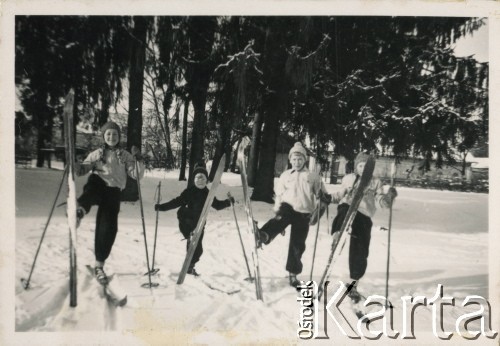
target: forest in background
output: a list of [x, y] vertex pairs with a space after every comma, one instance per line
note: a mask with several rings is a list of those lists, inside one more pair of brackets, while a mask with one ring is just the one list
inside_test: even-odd
[[488, 150], [488, 62], [478, 62], [472, 57], [455, 57], [452, 46], [460, 38], [469, 35], [485, 24], [486, 19], [458, 17], [276, 16], [16, 16], [15, 25], [15, 84], [22, 111], [16, 112], [15, 130], [16, 142], [31, 137], [36, 139], [28, 149], [36, 154], [37, 166], [43, 167], [45, 156], [42, 150], [53, 143], [54, 128], [61, 127], [64, 99], [71, 88], [75, 91], [74, 111], [79, 121], [87, 120], [95, 131], [123, 106], [125, 117], [122, 124], [127, 140], [127, 148], [136, 145], [163, 155], [162, 164], [167, 170], [180, 158], [180, 180], [190, 179], [190, 169], [197, 161], [213, 159], [215, 164], [247, 135], [251, 138], [248, 167], [249, 181], [254, 187], [252, 199], [269, 202], [273, 196], [274, 169], [278, 140], [282, 135], [307, 143], [320, 163], [326, 163], [331, 155], [341, 155], [351, 161], [360, 150], [399, 158], [416, 157], [440, 167], [446, 162], [465, 164], [465, 158], [471, 150]]

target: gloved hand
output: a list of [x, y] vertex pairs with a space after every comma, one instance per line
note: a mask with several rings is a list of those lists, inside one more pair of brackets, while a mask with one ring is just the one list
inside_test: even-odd
[[85, 174], [84, 172], [84, 168], [82, 164], [78, 162], [75, 162], [74, 165], [75, 173], [77, 176], [81, 176]]
[[392, 200], [393, 199], [395, 198], [399, 195], [398, 194], [395, 188], [394, 187], [390, 187], [387, 193], [387, 195], [390, 195]]
[[383, 200], [386, 206], [388, 206], [392, 205], [393, 201], [397, 196], [398, 195], [396, 190], [394, 187], [390, 187], [387, 193], [384, 195]]
[[155, 207], [155, 211], [166, 211], [166, 210], [163, 206], [162, 204], [155, 204], [154, 209]]
[[233, 196], [229, 195], [228, 194], [228, 199], [233, 206], [235, 204], [235, 200]]
[[142, 155], [139, 149], [134, 144], [131, 148], [131, 153], [138, 161], [142, 161], [143, 159]]
[[322, 203], [324, 203], [328, 205], [332, 202], [332, 196], [329, 194], [322, 191], [320, 191], [319, 196], [320, 199]]
[[93, 170], [95, 168], [95, 164], [87, 164], [76, 162], [75, 162], [74, 166], [75, 170], [75, 174], [78, 176], [82, 176]]

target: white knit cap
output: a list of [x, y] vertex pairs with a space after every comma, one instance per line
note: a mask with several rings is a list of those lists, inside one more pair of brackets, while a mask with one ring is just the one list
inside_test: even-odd
[[292, 148], [290, 150], [289, 155], [289, 159], [291, 158], [292, 154], [301, 154], [303, 155], [305, 160], [307, 160], [307, 153], [305, 149], [300, 142], [296, 142]]

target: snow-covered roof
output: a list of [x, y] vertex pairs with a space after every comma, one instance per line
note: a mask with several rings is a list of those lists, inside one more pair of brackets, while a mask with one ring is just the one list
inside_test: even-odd
[[466, 158], [466, 161], [471, 163], [471, 168], [478, 168], [476, 169], [483, 168], [489, 168], [489, 158], [487, 157], [475, 157], [473, 154], [469, 153]]

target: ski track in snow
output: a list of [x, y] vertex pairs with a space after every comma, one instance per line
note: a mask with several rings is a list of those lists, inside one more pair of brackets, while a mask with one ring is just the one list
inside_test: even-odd
[[[160, 287], [150, 289], [140, 286], [148, 281], [143, 231], [138, 203], [122, 203], [119, 219], [119, 230], [116, 241], [105, 268], [128, 294], [128, 303], [123, 307], [115, 307], [106, 301], [97, 282], [89, 274], [84, 265], [94, 263], [93, 242], [96, 206], [82, 221], [77, 233], [78, 293], [78, 307], [69, 308], [68, 277], [68, 230], [64, 207], [56, 208], [43, 243], [28, 290], [23, 289], [21, 279], [27, 277], [63, 171], [43, 169], [16, 169], [16, 232], [15, 331], [118, 331], [136, 340], [154, 342], [154, 335], [188, 339], [191, 343], [297, 343], [297, 323], [299, 308], [296, 291], [289, 286], [285, 265], [288, 247], [289, 229], [258, 253], [265, 302], [255, 300], [255, 284], [245, 280], [248, 276], [231, 208], [209, 212], [203, 243], [204, 252], [196, 268], [203, 275], [197, 278], [188, 275], [183, 285], [175, 284], [186, 253], [186, 244], [177, 228], [176, 210], [160, 212], [154, 266], [160, 271], [150, 279]], [[402, 295], [434, 297], [438, 283], [444, 284], [445, 295], [452, 295], [460, 300], [473, 293], [488, 298], [488, 225], [487, 221], [488, 195], [472, 194], [399, 188], [399, 195], [394, 209], [391, 251], [391, 276], [389, 292], [397, 314], [395, 328], [401, 328]], [[374, 219], [368, 269], [359, 287], [366, 296], [374, 294], [385, 295], [385, 280], [387, 232], [379, 229], [387, 226], [388, 211], [378, 211]], [[162, 180], [162, 203], [178, 196], [187, 183], [177, 181], [178, 172], [148, 172], [141, 185], [144, 207], [148, 248], [151, 267], [155, 229], [154, 194], [158, 181]], [[229, 190], [236, 200], [236, 214], [249, 261], [252, 244], [242, 201], [243, 197], [239, 175], [225, 173], [216, 196], [224, 200]], [[331, 238], [324, 216], [321, 220], [313, 278], [318, 282], [328, 257]], [[348, 243], [333, 266], [331, 288], [338, 280], [349, 281], [347, 260]], [[304, 266], [300, 279], [309, 280], [316, 226], [310, 228], [303, 260]], [[430, 333], [431, 307], [420, 307], [415, 314], [415, 333]], [[252, 202], [254, 216], [261, 227], [273, 215], [272, 206], [261, 202]], [[453, 322], [464, 312], [458, 303], [456, 308], [449, 307], [445, 312], [446, 326], [453, 329]], [[331, 329], [329, 341], [346, 342], [346, 338]], [[77, 195], [81, 192], [87, 177], [77, 179]], [[329, 224], [336, 213], [336, 204], [329, 207]], [[58, 203], [64, 201], [67, 192], [63, 189]], [[327, 185], [328, 191], [335, 191], [339, 185]], [[240, 291], [229, 295], [219, 291]]]

